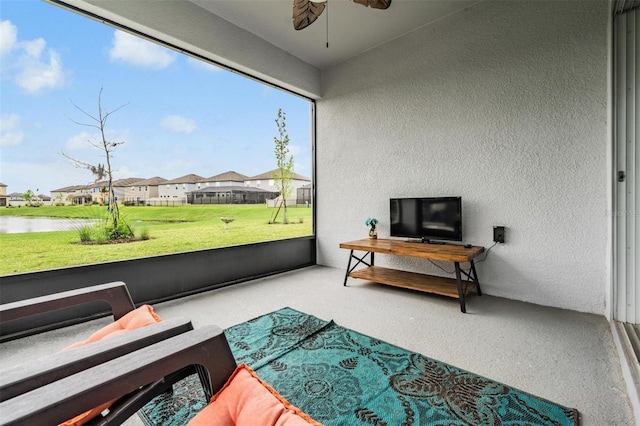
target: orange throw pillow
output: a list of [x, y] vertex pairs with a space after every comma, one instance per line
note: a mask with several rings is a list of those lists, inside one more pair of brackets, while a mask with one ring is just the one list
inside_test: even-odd
[[306, 426], [310, 425], [322, 426], [322, 424], [314, 420], [298, 408], [292, 405], [274, 389], [259, 378], [255, 372], [245, 364], [240, 364], [220, 391], [213, 396], [209, 404], [189, 422], [188, 426], [257, 426]]
[[[89, 338], [84, 341], [75, 343], [63, 349], [66, 350], [76, 348], [94, 342], [117, 335], [161, 321], [161, 318], [154, 312], [152, 307], [148, 305], [143, 305], [138, 308], [128, 313], [116, 321], [104, 327], [93, 334]], [[117, 398], [85, 412], [61, 424], [61, 426], [80, 426], [99, 415], [106, 409], [110, 407], [117, 399]]]

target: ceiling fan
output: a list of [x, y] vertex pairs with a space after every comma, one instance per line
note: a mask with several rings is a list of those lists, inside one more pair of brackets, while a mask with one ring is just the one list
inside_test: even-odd
[[[327, 0], [293, 0], [293, 25], [296, 30], [301, 30], [307, 27], [315, 21], [320, 16], [327, 6]], [[364, 6], [379, 9], [387, 9], [390, 5], [392, 0], [351, 0], [354, 2]]]

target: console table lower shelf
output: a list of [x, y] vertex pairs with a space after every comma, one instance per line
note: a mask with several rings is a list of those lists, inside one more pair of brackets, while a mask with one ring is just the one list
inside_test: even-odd
[[[350, 273], [348, 277], [362, 279], [378, 283], [407, 289], [446, 296], [458, 299], [459, 295], [457, 281], [454, 279], [411, 272], [388, 268], [377, 266], [370, 266]], [[464, 295], [467, 296], [476, 288], [474, 281], [468, 281], [464, 290]]]

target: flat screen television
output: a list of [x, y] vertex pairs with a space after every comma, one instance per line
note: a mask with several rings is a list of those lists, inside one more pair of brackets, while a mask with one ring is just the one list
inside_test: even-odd
[[414, 239], [419, 239], [424, 242], [435, 242], [439, 240], [462, 241], [462, 208], [461, 197], [431, 197], [427, 198], [390, 198], [390, 237], [406, 237]]

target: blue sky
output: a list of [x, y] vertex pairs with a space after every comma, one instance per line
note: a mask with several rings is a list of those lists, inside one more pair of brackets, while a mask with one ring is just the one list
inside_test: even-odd
[[102, 109], [108, 111], [124, 106], [111, 115], [106, 127], [108, 141], [123, 142], [114, 152], [112, 164], [115, 179], [131, 177], [149, 178], [156, 176], [172, 179], [191, 173], [208, 177], [231, 170], [251, 176], [275, 169], [274, 140], [278, 135], [275, 121], [279, 107], [286, 113], [287, 131], [297, 173], [311, 178], [310, 114], [307, 100], [191, 58], [52, 5], [36, 0], [0, 0], [0, 181], [8, 186], [9, 193], [31, 190], [45, 194], [62, 187], [93, 182], [90, 171], [75, 167], [61, 152], [89, 164], [105, 163], [103, 153], [90, 145], [88, 141], [100, 142], [97, 130], [73, 122], [92, 123], [74, 104], [91, 115], [97, 115], [99, 90], [102, 86]]

